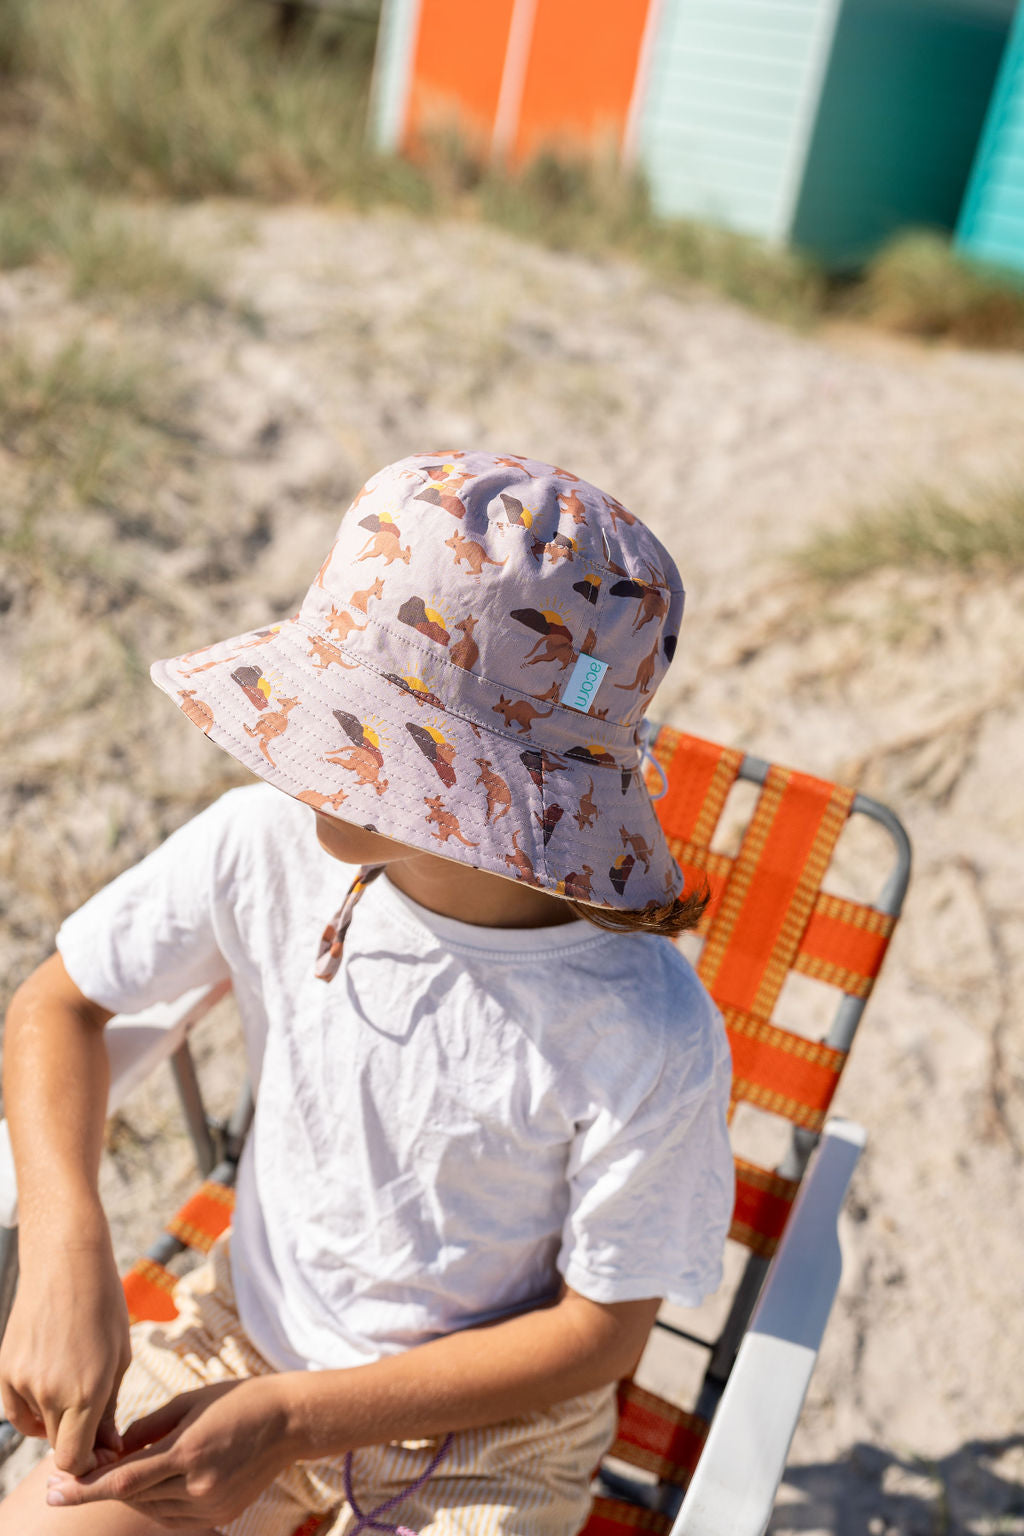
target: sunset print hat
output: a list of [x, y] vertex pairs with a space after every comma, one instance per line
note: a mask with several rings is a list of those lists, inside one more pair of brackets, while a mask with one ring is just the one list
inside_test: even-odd
[[355, 497], [296, 616], [153, 665], [152, 678], [206, 734], [254, 773], [314, 808], [427, 851], [584, 902], [623, 910], [663, 905], [682, 889], [682, 876], [665, 843], [641, 770], [644, 714], [674, 652], [685, 595], [672, 557], [641, 522], [613, 498], [566, 470], [512, 454], [452, 451], [414, 455], [380, 470]]

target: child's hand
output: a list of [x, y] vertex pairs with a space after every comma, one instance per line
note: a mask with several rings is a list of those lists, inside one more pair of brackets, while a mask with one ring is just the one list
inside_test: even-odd
[[124, 1435], [125, 1455], [115, 1466], [97, 1469], [82, 1479], [55, 1473], [48, 1480], [48, 1503], [71, 1506], [115, 1499], [173, 1531], [204, 1533], [237, 1517], [282, 1470], [302, 1456], [287, 1431], [284, 1397], [277, 1377], [266, 1377], [212, 1385], [184, 1394], [129, 1426]]
[[20, 1433], [50, 1440], [57, 1469], [79, 1475], [89, 1472], [122, 1448], [113, 1418], [120, 1383], [130, 1359], [129, 1324], [124, 1295], [107, 1240], [94, 1241], [78, 1232], [66, 1242], [54, 1231], [45, 1251], [26, 1243], [18, 1291], [0, 1352], [0, 1390], [6, 1415]]

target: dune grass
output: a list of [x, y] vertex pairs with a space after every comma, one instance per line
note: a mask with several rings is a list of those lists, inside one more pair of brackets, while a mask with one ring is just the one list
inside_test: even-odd
[[757, 311], [796, 324], [808, 323], [821, 308], [825, 283], [813, 263], [793, 252], [733, 232], [694, 221], [661, 219], [654, 214], [643, 177], [618, 163], [612, 152], [576, 161], [553, 153], [542, 154], [515, 173], [489, 167], [480, 169], [476, 203], [480, 216], [522, 236], [561, 248], [598, 253], [612, 249], [640, 260], [663, 277], [701, 283]]
[[549, 151], [514, 173], [486, 164], [450, 132], [432, 139], [415, 161], [376, 154], [368, 142], [367, 121], [378, 6], [305, 11], [284, 41], [274, 6], [250, 0], [2, 0], [0, 12], [0, 105], [0, 181], [7, 179], [7, 209], [0, 217], [0, 267], [47, 259], [67, 263], [77, 292], [128, 292], [185, 303], [209, 297], [209, 279], [106, 211], [97, 198], [193, 199], [223, 194], [265, 200], [341, 200], [350, 205], [399, 204], [420, 214], [478, 218], [559, 249], [623, 253], [648, 265], [663, 278], [698, 282], [765, 315], [799, 326], [835, 312], [909, 334], [984, 346], [1024, 346], [1024, 283], [965, 263], [942, 235], [916, 231], [881, 252], [858, 279], [838, 285], [801, 255], [718, 227], [654, 217], [643, 181], [606, 153], [577, 160]]
[[793, 556], [797, 568], [826, 585], [838, 586], [883, 568], [968, 571], [1024, 569], [1024, 483], [1005, 485], [956, 496], [927, 487], [889, 505], [858, 513], [845, 529], [819, 534]]
[[0, 206], [0, 271], [44, 262], [67, 272], [71, 296], [80, 298], [94, 293], [147, 301], [176, 308], [198, 303], [214, 306], [222, 303], [213, 274], [193, 256], [186, 260], [174, 252], [156, 230], [102, 202], [74, 182], [44, 181], [12, 186]]
[[851, 295], [851, 309], [887, 329], [923, 337], [941, 338], [981, 347], [1024, 347], [1024, 276], [971, 263], [955, 251], [947, 237], [934, 231], [909, 231], [884, 248], [869, 265]]
[[27, 45], [29, 13], [29, 0], [6, 0], [0, 8], [0, 76], [10, 77], [19, 73], [29, 64]]
[[13, 345], [0, 351], [0, 440], [23, 456], [52, 453], [59, 448], [60, 431], [70, 422], [89, 418], [94, 413], [142, 416], [148, 408], [145, 379], [141, 366], [88, 347], [83, 338], [77, 337], [69, 341], [48, 360], [41, 361]]
[[76, 0], [10, 0], [22, 10], [21, 37], [15, 57], [41, 103], [41, 146], [53, 164], [97, 190], [191, 198], [219, 194], [319, 197], [338, 191], [352, 179], [356, 161], [363, 159], [364, 121], [375, 31], [371, 23], [325, 12], [314, 17], [285, 51], [274, 42], [275, 8], [229, 0], [93, 0], [85, 7]]
[[[54, 541], [54, 520], [74, 533], [78, 512], [101, 508], [116, 533], [145, 532], [148, 537], [159, 539], [161, 513], [155, 492], [166, 481], [173, 460], [180, 455], [183, 431], [165, 381], [142, 361], [100, 351], [77, 336], [44, 360], [14, 345], [0, 350], [0, 475], [6, 461], [9, 472], [0, 525], [0, 550], [24, 567], [25, 574], [38, 578], [61, 553]], [[101, 562], [113, 557], [105, 542], [95, 551]]]
[[308, 13], [284, 48], [276, 34], [275, 8], [248, 0], [72, 0], [6, 0], [15, 19], [0, 36], [0, 57], [34, 109], [36, 127], [31, 144], [22, 147], [21, 181], [48, 183], [50, 196], [21, 196], [0, 226], [0, 264], [13, 265], [48, 254], [70, 261], [79, 286], [116, 288], [122, 280], [139, 288], [150, 271], [154, 286], [189, 288], [187, 277], [126, 250], [116, 261], [118, 241], [105, 235], [101, 213], [58, 212], [62, 188], [87, 187], [91, 194], [189, 199], [214, 195], [339, 200], [362, 207], [388, 201], [422, 214], [483, 218], [521, 236], [564, 249], [623, 252], [651, 264], [661, 275], [700, 281], [760, 310], [794, 321], [811, 319], [820, 298], [820, 280], [809, 263], [745, 237], [653, 217], [642, 181], [604, 156], [575, 160], [548, 152], [515, 174], [481, 163], [452, 135], [433, 139], [416, 162], [374, 154], [367, 140], [366, 124], [376, 27], [373, 11]]

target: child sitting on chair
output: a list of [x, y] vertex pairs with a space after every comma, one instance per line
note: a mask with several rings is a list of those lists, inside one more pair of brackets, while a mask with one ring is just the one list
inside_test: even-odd
[[[692, 1307], [717, 1286], [732, 1200], [732, 1163], [725, 1123], [731, 1069], [721, 1019], [688, 962], [667, 938], [696, 923], [705, 896], [684, 893], [642, 775], [644, 713], [674, 651], [684, 595], [670, 555], [624, 506], [566, 471], [520, 457], [471, 452], [412, 456], [377, 473], [355, 499], [296, 617], [153, 666], [153, 677], [196, 725], [266, 782], [227, 793], [63, 923], [56, 953], [17, 992], [6, 1034], [6, 1100], [21, 1192], [21, 1283], [0, 1359], [3, 1407], [19, 1431], [48, 1438], [54, 1450], [0, 1509], [3, 1536], [154, 1536], [159, 1530], [286, 1536], [333, 1516], [335, 1533], [415, 1527], [424, 1536], [573, 1536], [588, 1515], [590, 1477], [614, 1434], [614, 1382], [633, 1370], [662, 1297]], [[228, 976], [234, 987], [256, 1099], [231, 1232], [176, 1289], [177, 1320], [129, 1327], [96, 1185], [106, 1094], [105, 1021]]]

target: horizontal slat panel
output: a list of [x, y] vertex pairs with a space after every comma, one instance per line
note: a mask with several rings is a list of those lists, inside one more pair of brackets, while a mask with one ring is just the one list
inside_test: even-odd
[[832, 0], [679, 0], [664, 7], [639, 137], [642, 159], [651, 181], [655, 205], [664, 213], [704, 216], [756, 234], [777, 235], [790, 163], [798, 147], [821, 45], [820, 20]]
[[705, 183], [681, 182], [665, 183], [662, 190], [666, 204], [671, 204], [674, 218], [704, 220], [727, 228], [735, 232], [760, 235], [770, 222], [773, 210], [773, 203], [771, 197], [756, 197], [747, 193], [739, 196], [725, 188], [710, 188]]
[[658, 109], [661, 120], [667, 123], [681, 120], [703, 126], [717, 127], [719, 123], [758, 126], [763, 123], [789, 124], [792, 119], [792, 91], [778, 90], [774, 82], [772, 89], [758, 92], [748, 84], [724, 76], [683, 74], [675, 77], [673, 94], [665, 93]]
[[997, 151], [992, 157], [993, 164], [1005, 161], [1018, 161], [1024, 157], [1024, 96], [1023, 94], [1019, 112], [1004, 120], [999, 136]]
[[[714, 81], [735, 89], [755, 88], [770, 80], [772, 86], [792, 99], [792, 94], [801, 90], [807, 67], [802, 63], [777, 61], [767, 68], [763, 59], [744, 57], [738, 54], [710, 53], [682, 49], [675, 62], [667, 57], [659, 67], [666, 70], [672, 65], [672, 83], [674, 89], [678, 77], [680, 84], [696, 76], [705, 81]], [[676, 67], [680, 72], [677, 78]]]
[[1011, 247], [1015, 247], [1020, 254], [1024, 255], [1024, 221], [1021, 217], [1005, 214], [997, 209], [989, 209], [977, 224], [977, 238], [988, 243], [1004, 244]]
[[687, 66], [675, 72], [674, 77], [679, 99], [692, 111], [717, 110], [730, 101], [748, 112], [787, 116], [791, 113], [792, 83], [787, 85], [773, 73], [770, 79], [765, 79], [763, 71], [750, 80], [738, 80], [731, 71], [731, 60], [720, 60], [709, 64], [708, 69], [698, 69], [687, 62]]
[[789, 137], [776, 122], [771, 133], [758, 128], [724, 120], [717, 123], [709, 121], [695, 122], [681, 115], [665, 118], [665, 127], [676, 134], [676, 154], [687, 153], [714, 161], [737, 162], [760, 167], [773, 166]]
[[1024, 160], [1022, 160], [1016, 177], [993, 182], [987, 179], [982, 183], [983, 207], [977, 225], [978, 230], [984, 229], [986, 217], [989, 212], [1012, 220], [1024, 219]]
[[[804, 21], [817, 15], [820, 0], [685, 0], [686, 16], [702, 12], [713, 17], [720, 23], [739, 28], [750, 25], [761, 29], [777, 20], [781, 22], [802, 17]], [[678, 8], [681, 12], [684, 7], [678, 4]]]
[[669, 163], [652, 159], [648, 167], [651, 175], [680, 191], [689, 187], [701, 193], [705, 202], [723, 201], [727, 196], [741, 196], [769, 207], [774, 195], [773, 189], [765, 184], [764, 175], [756, 165], [727, 160], [723, 157], [689, 155], [683, 151]]
[[964, 250], [978, 259], [1024, 271], [1024, 6], [1018, 12], [1004, 57], [979, 154], [961, 216], [959, 236]]
[[997, 157], [993, 156], [980, 182], [980, 188], [984, 204], [999, 202], [1006, 191], [1014, 192], [1024, 185], [1024, 157]]
[[993, 267], [1004, 268], [1008, 271], [1024, 274], [1024, 248], [1020, 240], [1004, 243], [996, 241], [972, 238], [969, 249], [972, 257]]
[[739, 28], [731, 29], [715, 23], [699, 23], [689, 22], [677, 33], [673, 47], [684, 50], [691, 56], [702, 55], [761, 61], [762, 66], [805, 64], [811, 52], [814, 40], [805, 24], [800, 27], [780, 31], [773, 26], [762, 29]]

